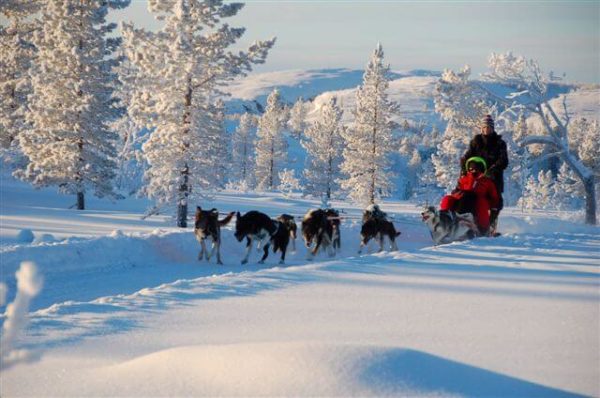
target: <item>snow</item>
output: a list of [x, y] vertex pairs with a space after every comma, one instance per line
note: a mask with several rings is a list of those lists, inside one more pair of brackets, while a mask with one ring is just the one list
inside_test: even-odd
[[[28, 361], [2, 370], [2, 396], [253, 396], [257, 395], [284, 396], [549, 396], [600, 395], [599, 291], [600, 237], [599, 228], [583, 225], [580, 213], [522, 212], [514, 208], [504, 209], [499, 222], [504, 236], [434, 247], [419, 215], [421, 207], [411, 202], [384, 201], [380, 207], [393, 217], [402, 234], [398, 239], [399, 251], [358, 255], [358, 220], [347, 218], [342, 223], [342, 252], [332, 259], [323, 253], [310, 263], [302, 242], [297, 242], [297, 253], [288, 253], [285, 266], [276, 265], [280, 256], [271, 254], [264, 265], [256, 265], [260, 255], [254, 250], [246, 267], [239, 264], [246, 248], [233, 238], [233, 223], [223, 229], [222, 266], [197, 261], [199, 247], [190, 229], [178, 230], [167, 217], [140, 218], [148, 204], [144, 200], [130, 199], [115, 203], [93, 199], [84, 213], [67, 208], [72, 198], [58, 195], [49, 189], [35, 190], [3, 176], [2, 192], [2, 282], [8, 283], [8, 302], [14, 301], [16, 281], [14, 276], [22, 261], [33, 261], [44, 279], [44, 287], [31, 302], [29, 327], [16, 346], [29, 354]], [[226, 191], [201, 206], [224, 211], [257, 209], [273, 216], [282, 213], [301, 215], [319, 203], [295, 196], [286, 198], [278, 194], [242, 194]], [[39, 243], [16, 242], [16, 234], [27, 227], [37, 236], [52, 232], [60, 241]], [[360, 215], [360, 210], [345, 202], [332, 202], [347, 217]]]

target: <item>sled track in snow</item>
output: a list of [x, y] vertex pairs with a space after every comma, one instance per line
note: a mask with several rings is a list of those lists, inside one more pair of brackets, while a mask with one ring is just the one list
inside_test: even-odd
[[[33, 257], [42, 264], [42, 271], [46, 270], [46, 297], [42, 298], [31, 318], [32, 347], [61, 344], [88, 337], [115, 333], [137, 327], [137, 316], [180, 306], [187, 306], [200, 300], [212, 300], [240, 296], [250, 296], [303, 283], [320, 282], [355, 273], [373, 272], [386, 274], [392, 272], [410, 276], [442, 273], [452, 278], [460, 278], [476, 269], [476, 278], [503, 278], [514, 281], [542, 278], [561, 284], [555, 276], [578, 278], [592, 278], [593, 283], [598, 283], [599, 243], [596, 236], [578, 237], [579, 241], [561, 239], [556, 236], [522, 235], [489, 238], [432, 247], [426, 230], [404, 231], [398, 242], [400, 251], [358, 255], [352, 237], [358, 231], [345, 227], [342, 232], [342, 252], [334, 259], [321, 254], [313, 261], [305, 261], [306, 249], [297, 241], [298, 252], [289, 258], [287, 265], [274, 266], [280, 256], [270, 254], [266, 265], [235, 265], [245, 251], [245, 245], [234, 240], [230, 230], [225, 232], [224, 266], [199, 262], [195, 258], [199, 247], [191, 233], [167, 233], [149, 236], [101, 238], [54, 245], [40, 249], [42, 253]], [[78, 262], [86, 255], [90, 257], [89, 264], [63, 264], [62, 269], [50, 269], [70, 256]], [[119, 246], [124, 252], [111, 257], [108, 253], [102, 256], [109, 245], [115, 252]], [[68, 282], [70, 278], [81, 281], [82, 276], [90, 282], [78, 287]], [[252, 252], [251, 261], [258, 259], [258, 253]], [[518, 269], [522, 263], [528, 268]]]

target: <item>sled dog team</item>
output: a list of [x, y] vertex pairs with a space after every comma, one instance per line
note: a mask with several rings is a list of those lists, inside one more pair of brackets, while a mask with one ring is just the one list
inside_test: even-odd
[[[503, 207], [503, 172], [508, 164], [507, 147], [501, 136], [496, 133], [491, 115], [485, 115], [481, 125], [481, 132], [473, 137], [467, 150], [460, 160], [460, 177], [454, 190], [442, 198], [439, 210], [432, 206], [427, 207], [421, 214], [422, 220], [428, 228], [435, 245], [482, 236], [498, 236], [496, 229], [498, 216]], [[272, 244], [274, 252], [281, 251], [280, 263], [284, 262], [288, 244], [291, 240], [294, 250], [297, 227], [293, 216], [284, 214], [274, 219], [259, 211], [251, 211], [243, 215], [236, 213], [235, 237], [241, 242], [246, 237], [247, 252], [241, 264], [247, 263], [254, 242], [263, 248], [263, 255], [259, 263], [263, 263], [268, 256], [269, 248]], [[314, 209], [307, 212], [301, 222], [301, 231], [311, 260], [322, 247], [332, 256], [341, 249], [340, 213], [333, 209]], [[217, 263], [221, 264], [220, 251], [220, 227], [230, 222], [235, 213], [230, 213], [222, 220], [218, 220], [218, 210], [205, 211], [198, 206], [195, 217], [195, 234], [201, 245], [199, 260], [205, 257], [208, 261], [216, 251]], [[371, 205], [363, 213], [359, 254], [371, 239], [379, 240], [380, 250], [383, 250], [384, 237], [388, 238], [392, 250], [397, 250], [395, 239], [400, 234], [377, 205]], [[204, 241], [209, 237], [212, 241], [212, 251], [208, 253]]]
[[[297, 227], [293, 215], [283, 214], [274, 219], [259, 211], [250, 211], [244, 214], [231, 212], [219, 221], [219, 213], [217, 209], [205, 210], [198, 206], [195, 214], [194, 233], [201, 247], [198, 257], [199, 261], [204, 258], [208, 261], [216, 254], [217, 264], [222, 264], [220, 253], [221, 235], [221, 227], [227, 225], [236, 215], [236, 220], [234, 236], [240, 242], [246, 239], [246, 254], [240, 263], [247, 264], [252, 247], [262, 248], [263, 254], [258, 263], [262, 265], [268, 256], [271, 245], [274, 253], [279, 251], [281, 255], [279, 263], [284, 263], [288, 246], [291, 242], [293, 251], [295, 251], [295, 242], [297, 235]], [[305, 214], [301, 223], [301, 231], [306, 247], [309, 248], [308, 259], [312, 259], [323, 248], [332, 258], [341, 248], [341, 239], [340, 230], [341, 218], [338, 211], [334, 209], [312, 209]], [[386, 219], [386, 214], [380, 211], [378, 205], [371, 205], [364, 211], [359, 254], [362, 249], [371, 239], [379, 240], [380, 252], [383, 248], [385, 236], [389, 239], [392, 250], [397, 250], [395, 239], [400, 233], [395, 230], [393, 223]], [[210, 252], [206, 249], [206, 239], [210, 239], [212, 243], [212, 248]]]

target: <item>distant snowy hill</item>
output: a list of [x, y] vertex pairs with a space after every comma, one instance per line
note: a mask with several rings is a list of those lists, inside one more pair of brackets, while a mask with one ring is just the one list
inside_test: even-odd
[[[283, 101], [288, 104], [293, 104], [300, 96], [306, 101], [312, 101], [313, 107], [307, 118], [311, 120], [318, 115], [318, 110], [331, 96], [336, 96], [344, 111], [344, 122], [352, 121], [352, 114], [355, 104], [355, 90], [362, 82], [363, 70], [339, 69], [297, 70], [257, 73], [236, 81], [224, 89], [231, 96], [228, 101], [228, 112], [233, 113], [241, 113], [246, 111], [260, 113], [268, 95], [275, 88], [279, 89]], [[400, 103], [401, 112], [395, 121], [402, 122], [405, 118], [414, 123], [423, 122], [443, 129], [445, 124], [434, 111], [433, 96], [436, 82], [440, 76], [440, 72], [424, 70], [412, 70], [410, 71], [393, 71], [389, 89], [390, 98]], [[556, 99], [551, 103], [558, 109], [562, 108], [562, 98], [566, 95], [569, 109], [573, 116], [581, 115], [590, 118], [600, 118], [600, 85], [550, 84], [550, 94]], [[511, 92], [511, 88], [491, 84], [487, 86], [500, 95], [505, 96]]]
[[[320, 106], [332, 96], [337, 96], [344, 110], [346, 121], [352, 118], [351, 111], [354, 106], [354, 97], [355, 89], [362, 83], [363, 71], [347, 69], [323, 69], [321, 70], [292, 70], [254, 74], [230, 84], [225, 90], [231, 96], [228, 105], [229, 112], [236, 113], [243, 112], [247, 110], [260, 113], [268, 95], [275, 87], [279, 90], [283, 101], [288, 104], [292, 104], [300, 97], [314, 104], [313, 111], [309, 115], [309, 120], [315, 116]], [[433, 103], [432, 96], [435, 83], [440, 76], [440, 72], [421, 70], [391, 72], [392, 80], [389, 91], [391, 98], [399, 102], [403, 108], [399, 120], [410, 119], [414, 121], [424, 119], [438, 121], [437, 116], [433, 114]]]

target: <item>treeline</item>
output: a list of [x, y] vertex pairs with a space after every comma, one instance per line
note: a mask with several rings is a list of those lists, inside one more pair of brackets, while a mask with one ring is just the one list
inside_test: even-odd
[[[550, 103], [553, 74], [544, 75], [536, 62], [509, 53], [490, 56], [489, 71], [478, 80], [471, 79], [469, 67], [456, 72], [446, 69], [437, 82], [434, 94], [435, 110], [447, 124], [443, 133], [425, 123], [396, 123], [402, 110], [388, 95], [390, 73], [381, 45], [377, 45], [367, 65], [349, 117], [344, 117], [339, 100], [331, 96], [316, 108], [301, 100], [289, 107], [275, 89], [259, 114], [228, 115], [222, 87], [251, 71], [254, 65], [264, 63], [276, 39], [256, 42], [243, 51], [231, 50], [244, 33], [244, 28], [233, 28], [223, 21], [237, 14], [244, 5], [214, 0], [148, 0], [149, 9], [163, 25], [156, 33], [123, 22], [119, 38], [110, 35], [118, 26], [106, 22], [108, 11], [127, 7], [130, 0], [11, 0], [0, 2], [0, 11], [8, 22], [0, 31], [0, 142], [4, 164], [10, 166], [16, 176], [39, 186], [57, 186], [61, 192], [75, 196], [77, 209], [85, 209], [85, 195], [116, 198], [133, 193], [146, 195], [156, 203], [147, 214], [173, 212], [179, 226], [186, 226], [188, 203], [212, 196], [219, 189], [300, 191], [328, 203], [331, 199], [345, 197], [362, 204], [372, 203], [395, 192], [398, 196], [436, 202], [443, 190], [452, 189], [459, 173], [459, 160], [483, 115], [492, 113], [498, 130], [510, 147], [507, 202], [529, 208], [586, 208], [586, 222], [595, 224], [600, 152], [600, 128], [598, 122], [571, 118], [566, 101], [560, 110]], [[290, 141], [303, 149], [307, 159], [301, 167], [289, 168]], [[508, 90], [499, 95], [498, 85]]]

